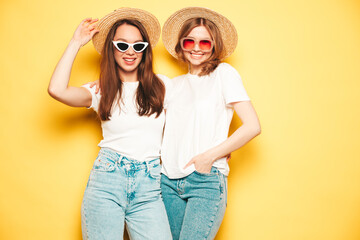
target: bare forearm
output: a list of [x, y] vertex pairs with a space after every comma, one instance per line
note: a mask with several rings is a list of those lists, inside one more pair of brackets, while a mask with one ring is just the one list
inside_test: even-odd
[[64, 92], [68, 87], [71, 71], [75, 58], [81, 46], [77, 41], [71, 40], [64, 53], [57, 65], [54, 71], [49, 84], [48, 91], [51, 96], [55, 98], [59, 98]]
[[228, 155], [230, 153], [236, 150], [244, 145], [261, 132], [260, 124], [256, 113], [250, 101], [244, 101], [240, 102], [230, 103], [244, 124], [236, 130], [230, 137], [220, 144], [206, 151], [195, 156], [186, 164], [184, 168], [186, 168], [193, 164], [195, 165], [196, 170], [200, 172], [209, 173], [212, 165], [217, 160]]
[[246, 125], [243, 125], [239, 128], [226, 140], [220, 144], [213, 148], [208, 150], [209, 155], [212, 156], [212, 161], [215, 161], [221, 158], [242, 147], [261, 132], [260, 125], [256, 123], [252, 124]]
[[75, 31], [73, 36], [63, 55], [57, 65], [54, 71], [49, 84], [48, 89], [49, 94], [54, 98], [59, 101], [70, 106], [79, 107], [88, 107], [91, 105], [92, 97], [90, 92], [84, 88], [80, 87], [72, 87], [68, 86], [72, 67], [76, 56], [80, 48], [90, 41], [94, 34], [99, 31], [95, 28], [97, 24], [93, 24], [97, 21], [97, 19], [87, 18], [82, 21]]
[[243, 123], [243, 125], [236, 130], [229, 138], [222, 143], [215, 147], [206, 152], [211, 156], [212, 161], [216, 161], [217, 159], [221, 158], [238, 149], [244, 145], [256, 136], [260, 134], [261, 130], [260, 123], [255, 110], [251, 102], [246, 100], [245, 102], [241, 102], [233, 103], [234, 110], [235, 110], [237, 115], [239, 116]]

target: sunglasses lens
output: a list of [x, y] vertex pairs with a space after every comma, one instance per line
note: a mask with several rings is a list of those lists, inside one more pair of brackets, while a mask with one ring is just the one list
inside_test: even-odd
[[201, 40], [199, 43], [199, 47], [201, 50], [205, 50], [206, 51], [210, 50], [212, 46], [212, 42], [208, 40]]
[[134, 51], [138, 52], [142, 52], [145, 48], [147, 46], [143, 43], [137, 43], [133, 45], [133, 47]]
[[193, 49], [195, 45], [195, 41], [192, 39], [184, 39], [183, 42], [183, 48], [187, 50], [191, 50]]
[[126, 51], [128, 49], [129, 45], [125, 43], [121, 42], [116, 44], [118, 45], [117, 46], [120, 50], [121, 51]]

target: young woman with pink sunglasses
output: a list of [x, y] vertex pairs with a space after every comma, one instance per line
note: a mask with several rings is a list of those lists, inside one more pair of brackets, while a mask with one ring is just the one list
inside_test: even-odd
[[[173, 239], [214, 239], [223, 219], [227, 202], [227, 177], [229, 170], [226, 156], [241, 147], [260, 133], [261, 129], [257, 115], [244, 88], [239, 74], [233, 67], [226, 63], [220, 62], [233, 52], [237, 43], [237, 34], [235, 28], [227, 18], [209, 9], [196, 7], [191, 7], [179, 10], [169, 17], [163, 26], [162, 35], [163, 43], [171, 55], [188, 65], [189, 72], [171, 80], [166, 90], [169, 97], [166, 112], [166, 120], [161, 155], [163, 165], [161, 183], [162, 194], [167, 212], [172, 233]], [[228, 138], [228, 131], [234, 110], [241, 120], [243, 124]]]

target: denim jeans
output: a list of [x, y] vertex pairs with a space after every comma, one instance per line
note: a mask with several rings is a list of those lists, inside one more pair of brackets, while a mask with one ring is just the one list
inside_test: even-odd
[[217, 169], [213, 166], [209, 174], [196, 172], [196, 171], [186, 177], [178, 179], [170, 179], [162, 173], [161, 180], [161, 186], [164, 202], [169, 220], [172, 235], [174, 240], [203, 240], [214, 239], [223, 219], [226, 207], [227, 191], [227, 178]]
[[92, 168], [87, 186], [84, 194], [81, 212], [82, 231], [83, 239], [98, 240], [103, 240], [123, 239], [124, 223], [126, 224], [130, 239], [139, 240], [149, 239], [150, 240], [160, 239], [167, 240], [172, 239], [169, 225], [164, 205], [162, 200], [160, 186], [160, 174], [161, 168], [159, 159], [143, 162], [127, 158], [109, 149], [102, 148], [99, 153]]

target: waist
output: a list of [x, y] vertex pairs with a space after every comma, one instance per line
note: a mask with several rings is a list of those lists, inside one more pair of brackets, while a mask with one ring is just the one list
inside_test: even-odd
[[160, 159], [159, 157], [148, 160], [142, 161], [125, 156], [111, 149], [107, 148], [101, 148], [98, 155], [98, 158], [105, 159], [110, 163], [117, 164], [121, 167], [131, 168], [131, 169], [135, 170], [147, 168], [150, 166], [160, 164]]

